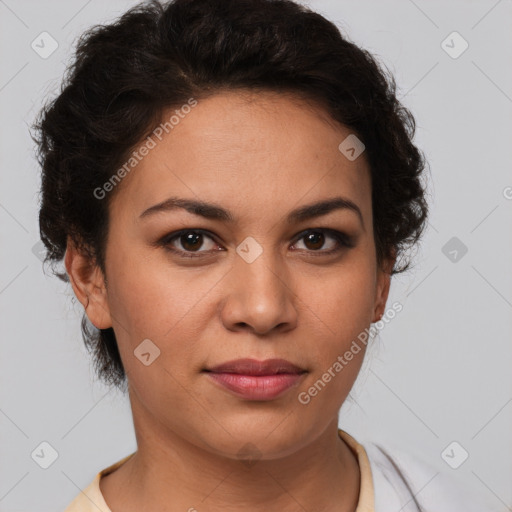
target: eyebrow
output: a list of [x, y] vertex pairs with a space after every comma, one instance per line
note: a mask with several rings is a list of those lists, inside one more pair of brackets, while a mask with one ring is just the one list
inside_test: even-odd
[[[222, 221], [232, 223], [236, 220], [232, 213], [216, 204], [202, 201], [175, 197], [170, 197], [164, 201], [150, 207], [141, 213], [138, 219], [143, 219], [158, 213], [170, 211], [181, 208], [193, 214], [209, 219]], [[309, 204], [294, 210], [286, 216], [287, 223], [291, 224], [300, 222], [327, 214], [336, 210], [348, 210], [356, 213], [364, 229], [364, 223], [362, 214], [360, 209], [354, 202], [347, 198], [339, 196]]]

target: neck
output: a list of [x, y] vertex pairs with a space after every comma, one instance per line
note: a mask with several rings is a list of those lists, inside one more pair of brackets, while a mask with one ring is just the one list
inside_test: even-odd
[[[269, 455], [260, 439], [254, 445], [244, 439], [237, 444], [215, 421], [208, 424], [209, 435], [203, 438], [168, 428], [148, 417], [146, 410], [131, 402], [138, 447], [137, 452], [115, 472], [102, 478], [100, 488], [112, 512], [143, 510], [158, 510], [163, 512], [205, 510], [211, 512], [248, 510], [253, 512], [312, 510], [354, 512], [357, 505], [360, 483], [359, 467], [355, 455], [338, 434], [338, 417], [334, 418], [320, 435], [311, 434], [310, 439], [297, 448], [296, 442], [284, 447], [279, 454]], [[210, 443], [217, 433], [220, 440], [214, 448]], [[268, 438], [280, 435], [277, 428]], [[249, 458], [242, 461], [240, 453], [248, 454]], [[226, 454], [233, 450], [233, 445], [238, 447], [231, 456]], [[296, 422], [297, 435], [302, 434]]]

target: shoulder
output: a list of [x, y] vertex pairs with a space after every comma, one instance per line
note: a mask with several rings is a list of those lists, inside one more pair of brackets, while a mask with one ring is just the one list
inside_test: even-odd
[[365, 442], [364, 446], [370, 463], [374, 487], [375, 507], [375, 512], [386, 512], [390, 510], [400, 510], [404, 512], [452, 512], [462, 510], [466, 512], [498, 512], [497, 504], [485, 493], [486, 489], [482, 486], [482, 492], [478, 492], [472, 488], [468, 488], [461, 479], [450, 473], [451, 469], [443, 470], [434, 467], [416, 455], [408, 453], [390, 445], [384, 447], [381, 443], [371, 442]]
[[80, 491], [63, 512], [110, 512], [110, 510], [104, 501], [104, 500], [99, 487], [99, 481], [101, 473], [98, 473], [92, 482], [87, 487]]
[[106, 502], [100, 488], [100, 478], [109, 474], [117, 469], [137, 452], [134, 452], [97, 473], [95, 477], [86, 488], [80, 491], [80, 492], [68, 506], [63, 512], [111, 512], [111, 511]]

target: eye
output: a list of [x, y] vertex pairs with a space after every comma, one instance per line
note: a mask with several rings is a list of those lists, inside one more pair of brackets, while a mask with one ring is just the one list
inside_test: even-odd
[[[317, 229], [310, 229], [300, 234], [298, 240], [304, 239], [305, 250], [311, 253], [315, 256], [323, 256], [337, 253], [346, 248], [354, 246], [353, 240], [347, 235], [341, 232], [335, 230], [324, 228], [319, 228]], [[320, 250], [329, 238], [335, 241], [330, 244], [330, 248], [324, 250]]]
[[[167, 250], [176, 253], [185, 258], [200, 257], [206, 256], [203, 253], [212, 251], [211, 247], [205, 251], [201, 251], [197, 250], [203, 245], [205, 238], [213, 242], [213, 239], [202, 230], [196, 229], [183, 230], [165, 237], [159, 243]], [[182, 248], [177, 248], [173, 246], [175, 240]]]

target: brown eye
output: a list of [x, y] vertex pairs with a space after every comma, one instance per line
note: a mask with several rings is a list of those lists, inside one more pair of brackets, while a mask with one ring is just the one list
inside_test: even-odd
[[[176, 253], [180, 256], [187, 258], [192, 257], [199, 257], [208, 256], [214, 249], [217, 245], [211, 237], [201, 230], [192, 230], [183, 230], [164, 237], [158, 244], [162, 246], [167, 250], [171, 252]], [[207, 246], [205, 250], [199, 250], [205, 246], [206, 240], [210, 240], [210, 247]]]
[[183, 248], [188, 251], [195, 251], [199, 249], [202, 244], [203, 235], [199, 233], [189, 232], [188, 234], [180, 235], [179, 239], [181, 243]]
[[315, 250], [321, 249], [321, 248], [325, 242], [325, 237], [323, 233], [319, 232], [310, 232], [309, 234], [304, 237], [305, 242], [306, 246], [310, 249]]
[[[344, 233], [329, 229], [311, 229], [300, 234], [298, 239], [298, 241], [303, 240], [306, 252], [309, 252], [314, 255], [327, 255], [337, 253], [346, 248], [349, 248], [354, 246], [352, 239]], [[322, 249], [329, 239], [332, 241], [326, 249]]]

